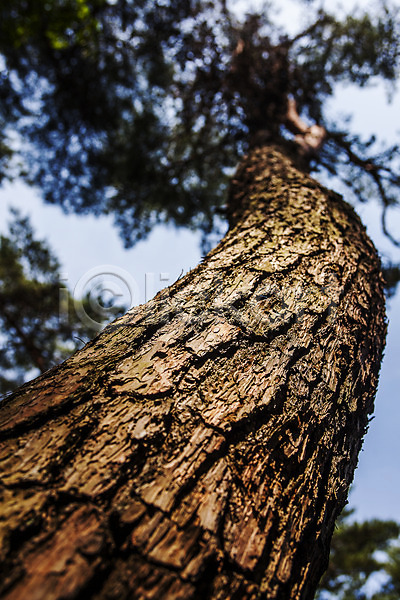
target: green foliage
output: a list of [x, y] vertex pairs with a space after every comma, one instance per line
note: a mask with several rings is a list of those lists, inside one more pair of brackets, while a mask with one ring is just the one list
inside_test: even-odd
[[3, 0], [3, 11], [10, 17], [16, 18], [16, 22], [13, 28], [2, 27], [2, 41], [15, 49], [23, 48], [35, 39], [42, 39], [43, 43], [56, 50], [67, 49], [71, 44], [71, 39], [75, 39], [74, 43], [81, 45], [95, 36], [98, 24], [93, 13], [96, 6], [104, 5], [104, 1], [89, 4], [84, 0], [54, 0], [50, 2], [46, 0], [38, 0], [34, 3], [25, 1], [17, 3], [7, 0]]
[[[321, 581], [316, 600], [364, 600], [372, 598], [374, 600], [397, 600], [400, 596], [400, 548], [399, 543], [400, 525], [393, 521], [384, 521], [375, 519], [359, 523], [351, 519], [352, 511], [344, 511], [338, 522], [332, 541], [329, 566]], [[371, 582], [378, 591], [371, 591]]]
[[[60, 280], [59, 263], [44, 242], [37, 240], [27, 218], [22, 218], [17, 211], [13, 211], [13, 219], [10, 225], [8, 236], [0, 235], [0, 315], [2, 351], [0, 355], [0, 393], [5, 394], [39, 372], [43, 372], [65, 359], [96, 333], [88, 322], [78, 318], [79, 306]], [[107, 311], [93, 315], [93, 301], [89, 296], [77, 302], [82, 304], [83, 312], [98, 321], [107, 317]], [[124, 311], [123, 307], [113, 307], [112, 314], [113, 318]]]
[[372, 596], [372, 600], [397, 600], [400, 596], [400, 548], [397, 546], [388, 549], [388, 557], [385, 566], [385, 570], [388, 575], [388, 581], [382, 586], [382, 590], [378, 593]]
[[385, 3], [374, 14], [358, 11], [340, 20], [325, 10], [313, 10], [314, 2], [308, 2], [309, 27], [292, 38], [270, 21], [270, 6], [239, 19], [228, 10], [226, 1], [190, 0], [62, 0], [52, 1], [3, 0], [0, 9], [0, 58], [4, 64], [0, 84], [0, 130], [3, 136], [3, 157], [14, 151], [14, 160], [2, 160], [3, 174], [22, 174], [26, 180], [40, 186], [46, 200], [73, 212], [113, 213], [127, 246], [146, 234], [156, 222], [170, 222], [210, 232], [216, 225], [224, 203], [228, 177], [241, 154], [259, 136], [279, 144], [294, 138], [287, 120], [288, 98], [293, 98], [302, 117], [327, 128], [328, 136], [320, 153], [309, 157], [309, 168], [340, 175], [361, 200], [372, 194], [380, 196], [384, 209], [398, 202], [399, 172], [399, 148], [379, 148], [375, 141], [361, 139], [328, 115], [326, 100], [343, 81], [362, 86], [380, 79], [394, 83], [398, 73], [400, 47], [398, 9]]

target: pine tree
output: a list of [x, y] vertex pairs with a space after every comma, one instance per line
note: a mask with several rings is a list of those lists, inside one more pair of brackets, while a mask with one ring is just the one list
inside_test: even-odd
[[[391, 600], [398, 597], [399, 587], [399, 543], [400, 527], [396, 522], [376, 519], [369, 520], [359, 523], [352, 518], [352, 511], [344, 510], [337, 523], [331, 546], [329, 566], [322, 579], [316, 600], [329, 600], [332, 596], [338, 600], [365, 600], [369, 598], [376, 600]], [[374, 587], [381, 588], [376, 592], [368, 592], [368, 585], [374, 581]]]
[[[387, 209], [397, 201], [396, 147], [377, 150], [372, 144], [331, 123], [324, 112], [336, 82], [349, 81], [362, 86], [375, 77], [395, 80], [399, 53], [397, 18], [385, 7], [379, 16], [359, 13], [339, 20], [324, 11], [317, 12], [304, 31], [291, 38], [276, 29], [264, 14], [252, 14], [239, 21], [222, 5], [202, 2], [57, 3], [57, 7], [86, 6], [85, 20], [78, 16], [64, 29], [51, 19], [38, 28], [23, 1], [2, 15], [26, 16], [22, 29], [11, 33], [11, 44], [1, 49], [14, 75], [6, 78], [7, 91], [30, 113], [19, 84], [44, 76], [37, 99], [45, 118], [9, 112], [27, 143], [21, 152], [30, 179], [41, 186], [47, 199], [77, 211], [114, 212], [127, 244], [146, 232], [157, 219], [211, 230], [215, 216], [223, 211], [229, 222], [229, 233], [198, 267], [144, 305], [130, 310], [74, 356], [14, 393], [0, 407], [3, 532], [3, 598], [228, 598], [311, 599], [326, 565], [334, 521], [344, 506], [373, 403], [385, 335], [383, 281], [378, 256], [353, 208], [309, 175], [322, 168], [341, 176], [357, 194], [376, 193], [382, 202], [384, 229]], [[226, 179], [239, 157], [239, 163], [226, 194]]]

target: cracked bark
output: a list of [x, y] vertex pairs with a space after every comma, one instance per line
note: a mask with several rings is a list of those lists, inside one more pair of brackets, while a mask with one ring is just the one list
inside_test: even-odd
[[194, 270], [146, 304], [132, 309], [66, 362], [23, 387], [0, 406], [1, 531], [2, 599], [58, 600], [62, 598], [121, 599], [311, 599], [326, 562], [335, 519], [343, 507], [373, 403], [386, 329], [379, 259], [352, 207], [299, 170], [278, 149], [266, 147], [253, 150], [240, 166], [233, 181], [230, 198], [230, 230], [220, 244]]

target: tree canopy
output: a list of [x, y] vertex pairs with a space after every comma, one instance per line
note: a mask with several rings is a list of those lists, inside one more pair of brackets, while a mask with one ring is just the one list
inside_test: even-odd
[[157, 221], [199, 228], [206, 234], [216, 228], [223, 209], [228, 178], [240, 155], [261, 137], [302, 149], [308, 169], [339, 175], [361, 201], [375, 195], [382, 201], [384, 230], [386, 209], [398, 203], [399, 147], [382, 144], [376, 137], [365, 139], [329, 113], [326, 101], [333, 94], [338, 83], [349, 82], [361, 87], [381, 79], [393, 87], [398, 74], [400, 47], [399, 9], [389, 3], [380, 3], [374, 13], [357, 10], [341, 19], [312, 0], [303, 1], [307, 22], [303, 30], [291, 37], [274, 22], [274, 2], [267, 3], [239, 18], [224, 0], [213, 2], [205, 0], [61, 0], [53, 1], [3, 0], [0, 10], [0, 100], [1, 165], [3, 178], [18, 175], [40, 187], [46, 200], [78, 213], [113, 214], [127, 246], [144, 236]]

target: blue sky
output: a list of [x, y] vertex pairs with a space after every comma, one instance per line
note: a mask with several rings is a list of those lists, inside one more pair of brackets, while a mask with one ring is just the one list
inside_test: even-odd
[[[12, 205], [21, 208], [24, 214], [30, 214], [35, 229], [40, 237], [46, 238], [61, 262], [66, 283], [72, 291], [76, 286], [93, 286], [95, 274], [110, 271], [110, 264], [118, 275], [106, 283], [114, 295], [122, 294], [121, 298], [126, 302], [142, 303], [159, 289], [171, 283], [181, 274], [197, 264], [200, 258], [199, 235], [191, 232], [158, 227], [147, 240], [128, 251], [124, 249], [110, 218], [79, 217], [65, 214], [57, 207], [43, 204], [38, 194], [19, 183], [5, 185], [0, 191], [0, 229], [6, 232], [7, 207]], [[366, 438], [356, 474], [354, 488], [350, 498], [350, 506], [357, 508], [357, 518], [379, 517], [400, 519], [400, 404], [399, 400], [400, 380], [400, 293], [388, 305], [389, 332], [376, 403], [375, 417]], [[387, 105], [385, 89], [375, 86], [359, 92], [347, 86], [339, 90], [331, 107], [332, 111], [353, 114], [353, 129], [366, 135], [374, 132], [386, 139], [400, 139], [400, 94], [396, 95], [391, 105]], [[356, 207], [379, 251], [400, 262], [400, 253], [382, 236], [379, 223], [379, 208], [372, 203]], [[392, 231], [400, 233], [400, 208], [388, 221]], [[131, 283], [131, 295], [122, 281], [124, 272]]]

